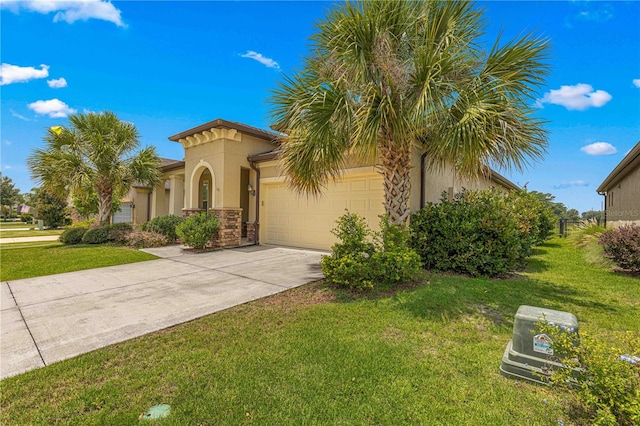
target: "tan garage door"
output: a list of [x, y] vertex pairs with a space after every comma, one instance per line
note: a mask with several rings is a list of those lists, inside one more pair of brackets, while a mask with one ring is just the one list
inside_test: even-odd
[[299, 195], [291, 191], [284, 182], [263, 183], [263, 191], [261, 213], [261, 239], [262, 243], [322, 249], [329, 249], [337, 241], [331, 231], [336, 225], [336, 220], [348, 210], [363, 215], [371, 227], [378, 230], [379, 215], [384, 213], [383, 203], [384, 197], [381, 177], [375, 174], [346, 177], [338, 183], [331, 183], [321, 198], [317, 199]]

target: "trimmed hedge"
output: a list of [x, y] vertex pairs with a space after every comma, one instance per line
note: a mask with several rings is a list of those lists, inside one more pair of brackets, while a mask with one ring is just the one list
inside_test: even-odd
[[181, 239], [183, 244], [198, 250], [202, 250], [212, 243], [215, 233], [219, 226], [219, 222], [217, 218], [206, 213], [199, 213], [189, 217], [186, 219], [176, 227], [176, 233]]
[[87, 244], [103, 244], [109, 242], [109, 226], [100, 226], [98, 227], [87, 229], [82, 238], [82, 243]]
[[110, 242], [123, 243], [127, 242], [127, 235], [132, 232], [132, 225], [128, 223], [117, 223], [115, 224], [100, 226], [87, 229], [82, 238], [82, 242], [86, 244], [102, 244]]
[[178, 235], [175, 228], [185, 220], [184, 218], [176, 215], [171, 214], [168, 215], [156, 217], [145, 223], [142, 227], [143, 231], [152, 231], [166, 236], [169, 241], [172, 242], [176, 241], [178, 239]]
[[87, 228], [81, 227], [74, 227], [65, 230], [59, 237], [59, 241], [65, 244], [72, 245], [79, 244], [83, 241], [83, 237], [87, 230]]
[[505, 194], [493, 188], [481, 191], [463, 191], [455, 195], [454, 199], [450, 202], [444, 194], [440, 204], [429, 203], [421, 210], [412, 215], [410, 228], [411, 232], [410, 244], [421, 257], [424, 267], [428, 269], [469, 274], [473, 276], [498, 276], [516, 270], [532, 252], [532, 247], [541, 243], [550, 236], [554, 226], [555, 218], [552, 211], [540, 201], [525, 191], [515, 191]]
[[108, 230], [108, 241], [124, 244], [127, 240], [127, 236], [133, 231], [133, 226], [129, 223], [118, 223], [112, 224], [107, 226]]

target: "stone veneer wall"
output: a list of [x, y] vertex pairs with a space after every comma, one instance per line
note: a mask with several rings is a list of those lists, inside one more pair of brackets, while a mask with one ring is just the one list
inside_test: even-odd
[[202, 209], [184, 209], [182, 210], [183, 214], [183, 218], [187, 218], [192, 215], [203, 212], [205, 211]]
[[255, 243], [256, 241], [256, 223], [254, 222], [248, 222], [246, 223], [247, 229], [247, 241]]
[[[214, 215], [219, 221], [220, 225], [214, 236], [214, 246], [221, 247], [237, 247], [241, 245], [242, 223], [242, 209], [227, 208], [215, 209], [209, 209], [209, 213]], [[199, 209], [183, 209], [183, 216], [186, 218], [194, 214], [203, 212], [205, 210]]]
[[242, 208], [222, 208], [220, 209], [212, 209], [213, 213], [220, 223], [220, 225], [214, 237], [214, 244], [219, 247], [236, 247], [241, 245], [242, 225]]

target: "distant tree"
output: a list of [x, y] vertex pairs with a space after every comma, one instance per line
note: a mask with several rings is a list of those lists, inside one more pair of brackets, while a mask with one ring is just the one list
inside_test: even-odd
[[582, 213], [581, 216], [583, 220], [589, 220], [594, 219], [598, 220], [602, 222], [604, 219], [604, 211], [600, 210], [589, 210]]
[[97, 207], [98, 219], [101, 224], [109, 224], [111, 217], [114, 197], [119, 198], [129, 189], [134, 180], [154, 187], [160, 180], [160, 161], [153, 146], [136, 151], [140, 146], [138, 131], [132, 123], [122, 121], [114, 114], [110, 112], [70, 115], [68, 126], [56, 126], [49, 129], [45, 137], [46, 148], [34, 150], [27, 160], [33, 178], [58, 195], [66, 197], [71, 195], [83, 200], [90, 200], [92, 190], [97, 196]]
[[44, 188], [36, 189], [34, 200], [35, 198], [35, 219], [43, 220], [44, 226], [52, 228], [62, 227], [65, 223], [65, 220], [69, 213], [67, 202], [64, 198], [62, 198], [52, 191]]
[[580, 214], [578, 210], [574, 209], [568, 209], [562, 218], [565, 219], [572, 221], [578, 221], [580, 218]]
[[551, 209], [553, 210], [554, 214], [560, 218], [566, 218], [568, 209], [567, 208], [563, 203], [551, 203]]
[[555, 196], [549, 193], [544, 193], [537, 191], [530, 191], [529, 194], [531, 194], [549, 206], [555, 215], [560, 219], [564, 219], [574, 221], [580, 220], [580, 213], [575, 209], [568, 209], [566, 205], [562, 203], [558, 202], [554, 202]]
[[21, 198], [19, 189], [15, 187], [15, 185], [10, 177], [6, 176], [2, 176], [2, 174], [0, 171], [0, 203], [3, 213], [6, 209], [10, 215], [13, 211], [13, 206], [20, 202]]
[[536, 192], [535, 190], [527, 192], [531, 195], [537, 198], [544, 203], [549, 204], [553, 203], [554, 199], [555, 201], [555, 196], [549, 193], [544, 193], [537, 191]]

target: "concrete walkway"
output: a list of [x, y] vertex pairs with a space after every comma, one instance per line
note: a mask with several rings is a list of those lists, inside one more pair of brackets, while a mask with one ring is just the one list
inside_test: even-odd
[[5, 238], [0, 238], [0, 244], [11, 243], [39, 242], [40, 241], [55, 241], [59, 240], [60, 235], [53, 235], [49, 236], [37, 236], [27, 237]]
[[176, 247], [147, 250], [164, 258], [157, 260], [1, 283], [0, 339], [0, 378], [5, 378], [109, 345], [159, 330], [243, 303], [287, 290], [322, 278], [319, 263], [322, 252], [267, 246], [253, 246], [201, 254], [184, 254]]

